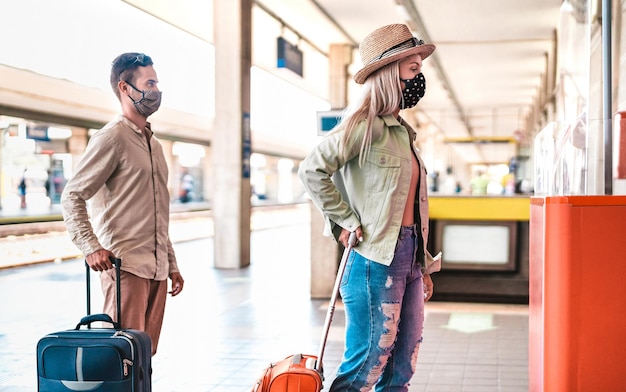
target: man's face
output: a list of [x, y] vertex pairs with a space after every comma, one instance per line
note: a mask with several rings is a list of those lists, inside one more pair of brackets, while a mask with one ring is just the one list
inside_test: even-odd
[[[140, 91], [159, 91], [158, 86], [158, 79], [155, 71], [152, 65], [147, 66], [141, 66], [136, 69], [134, 73], [134, 81], [133, 85]], [[127, 95], [131, 95], [133, 99], [137, 100], [141, 98], [141, 93], [133, 89], [132, 86], [127, 86], [128, 90], [126, 92]]]
[[158, 80], [153, 67], [149, 65], [139, 67], [134, 71], [132, 80], [124, 80], [120, 81], [119, 86], [122, 97], [122, 105], [124, 113], [132, 116], [133, 112], [137, 113], [146, 118], [158, 110], [161, 102], [161, 93], [158, 88]]

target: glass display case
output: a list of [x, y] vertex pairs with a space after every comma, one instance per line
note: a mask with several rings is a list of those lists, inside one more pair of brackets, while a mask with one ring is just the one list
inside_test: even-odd
[[534, 147], [535, 196], [587, 195], [588, 156], [587, 141], [587, 123], [584, 114], [572, 122], [551, 122], [535, 136]]

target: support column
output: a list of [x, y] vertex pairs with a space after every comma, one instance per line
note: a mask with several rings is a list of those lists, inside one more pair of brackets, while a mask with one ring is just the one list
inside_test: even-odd
[[[322, 235], [324, 224], [323, 216], [311, 201], [310, 205], [311, 211], [311, 298], [329, 298], [332, 292], [340, 258], [339, 252], [343, 250], [341, 245], [334, 246], [333, 240]], [[347, 104], [347, 89], [349, 78], [348, 67], [352, 61], [353, 46], [346, 44], [332, 44], [329, 51], [330, 101], [332, 109], [343, 109]]]
[[250, 164], [249, 159], [251, 151], [250, 126], [250, 89], [252, 0], [214, 0], [214, 24], [216, 75], [216, 113], [212, 143], [213, 174], [214, 182], [213, 186], [212, 209], [215, 227], [214, 244], [215, 268], [240, 268], [250, 265]]
[[72, 135], [70, 139], [68, 139], [68, 151], [72, 157], [72, 163], [71, 172], [73, 173], [74, 169], [80, 160], [80, 158], [84, 153], [86, 149], [89, 140], [88, 133], [88, 129], [82, 128], [72, 127]]

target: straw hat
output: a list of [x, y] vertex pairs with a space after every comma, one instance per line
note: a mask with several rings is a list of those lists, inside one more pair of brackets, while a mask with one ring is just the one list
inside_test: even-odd
[[364, 38], [359, 47], [359, 50], [364, 67], [355, 74], [354, 79], [357, 83], [362, 84], [370, 74], [388, 64], [413, 54], [421, 54], [423, 60], [435, 51], [435, 46], [431, 44], [424, 44], [424, 41], [414, 37], [407, 26], [403, 24], [391, 24], [377, 29]]

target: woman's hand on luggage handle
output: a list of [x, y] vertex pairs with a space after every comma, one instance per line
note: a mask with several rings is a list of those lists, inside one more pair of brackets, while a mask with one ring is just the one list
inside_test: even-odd
[[[339, 240], [343, 245], [343, 246], [347, 248], [348, 247], [348, 243], [351, 232], [350, 231], [343, 228], [339, 236]], [[357, 246], [359, 242], [363, 242], [363, 235], [361, 227], [360, 226], [355, 230], [356, 238], [356, 242], [353, 246]]]
[[112, 252], [104, 249], [101, 249], [94, 252], [86, 257], [86, 261], [92, 270], [100, 272], [101, 271], [105, 271], [114, 268], [114, 267], [109, 257], [111, 256], [115, 257]]

